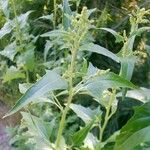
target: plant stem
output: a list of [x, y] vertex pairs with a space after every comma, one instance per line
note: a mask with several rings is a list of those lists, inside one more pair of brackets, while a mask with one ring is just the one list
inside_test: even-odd
[[16, 38], [18, 42], [19, 40], [19, 44], [22, 45], [23, 44], [22, 35], [20, 28], [19, 21], [18, 21], [16, 7], [15, 0], [11, 0], [12, 4], [13, 11], [15, 18], [16, 30], [17, 34]]
[[25, 68], [26, 74], [26, 82], [29, 83], [30, 82], [29, 79], [29, 71], [26, 69]]
[[56, 0], [54, 0], [54, 10], [53, 23], [53, 28], [56, 29], [56, 21], [57, 9], [57, 4]]
[[54, 96], [55, 104], [62, 112], [63, 108], [56, 96], [52, 91], [53, 98]]
[[[134, 66], [132, 71], [130, 66], [130, 72], [132, 72], [132, 73], [129, 77], [128, 75], [128, 71], [127, 69], [127, 74], [122, 74], [122, 71], [123, 73], [126, 68], [126, 64], [125, 66], [124, 63], [121, 63], [120, 75], [119, 73], [119, 75], [130, 81], [132, 77], [134, 68]], [[134, 36], [130, 38], [128, 38], [128, 43], [127, 41], [128, 45], [126, 45], [128, 46], [124, 45], [124, 51], [129, 50], [131, 50], [127, 53], [132, 52], [133, 52], [133, 45], [135, 40], [135, 36]], [[127, 88], [123, 88], [122, 91], [122, 101], [124, 101], [128, 90]], [[131, 33], [132, 33], [138, 30], [138, 25], [137, 24], [133, 24], [131, 27]], [[128, 63], [127, 65], [132, 65]], [[132, 66], [134, 63], [133, 61], [133, 63]]]
[[116, 89], [114, 89], [110, 97], [108, 107], [106, 109], [106, 113], [104, 118], [104, 122], [102, 126], [100, 126], [100, 131], [99, 138], [100, 144], [103, 140], [103, 135], [106, 127], [109, 120], [112, 116], [114, 113], [115, 112], [111, 112], [111, 107], [114, 100], [115, 99]]
[[77, 49], [73, 49], [72, 52], [71, 67], [70, 65], [69, 72], [69, 94], [67, 104], [63, 111], [63, 112], [60, 123], [58, 132], [56, 142], [56, 148], [59, 149], [61, 139], [64, 127], [65, 127], [65, 122], [67, 114], [70, 108], [69, 107], [73, 99], [74, 94], [73, 83], [74, 72], [75, 66], [75, 62], [77, 55]]

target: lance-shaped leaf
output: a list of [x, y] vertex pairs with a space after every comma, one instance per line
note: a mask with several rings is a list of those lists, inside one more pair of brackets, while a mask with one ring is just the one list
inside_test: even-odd
[[132, 57], [120, 58], [121, 59], [121, 63], [120, 76], [124, 77], [126, 79], [131, 80], [134, 68], [136, 61], [136, 59], [133, 55]]
[[52, 30], [54, 31], [47, 32], [41, 35], [41, 37], [62, 37], [63, 35], [67, 35], [67, 32], [62, 30]]
[[[1, 29], [0, 32], [0, 39], [4, 37], [5, 35], [9, 34], [16, 25], [15, 23], [15, 19], [11, 20], [8, 20]], [[19, 22], [21, 30], [23, 28], [24, 28], [27, 23], [27, 20], [31, 12], [32, 12], [34, 11], [29, 11], [24, 14], [22, 14], [19, 16], [17, 18]]]
[[18, 56], [17, 59], [17, 66], [19, 66], [21, 68], [22, 67], [27, 69], [28, 70], [32, 71], [34, 69], [35, 63], [35, 62], [34, 48], [36, 48], [32, 45], [28, 45], [26, 46], [27, 50], [27, 51], [20, 53], [22, 54]]
[[87, 135], [90, 131], [94, 123], [94, 120], [92, 120], [92, 121], [80, 130], [75, 133], [72, 138], [73, 144], [76, 146], [80, 146], [83, 142], [85, 139]]
[[100, 97], [103, 91], [109, 88], [116, 88], [123, 87], [130, 88], [132, 89], [137, 88], [134, 84], [127, 80], [112, 72], [109, 72], [103, 75], [100, 75], [96, 77], [94, 77], [85, 82], [83, 85], [84, 88], [82, 88], [83, 91], [86, 90], [94, 97], [98, 98], [99, 97]]
[[71, 21], [69, 17], [69, 16], [73, 15], [72, 14], [69, 4], [68, 0], [63, 0], [63, 19], [62, 17], [63, 21], [62, 19], [64, 29], [67, 30], [71, 25]]
[[109, 28], [101, 28], [99, 29], [104, 30], [108, 32], [109, 32], [114, 35], [116, 39], [116, 43], [118, 43], [124, 41], [124, 37], [119, 34], [115, 31]]
[[40, 97], [50, 91], [55, 90], [62, 89], [66, 89], [67, 87], [67, 83], [63, 78], [62, 80], [61, 76], [56, 73], [52, 71], [48, 70], [46, 74], [38, 81], [33, 86], [28, 89], [26, 93], [22, 96], [16, 104], [5, 116], [5, 117], [11, 115], [15, 113], [22, 108], [31, 102], [35, 99], [39, 98]]
[[47, 57], [49, 50], [53, 47], [53, 43], [48, 40], [47, 40], [45, 45], [44, 52], [44, 61], [46, 62]]
[[52, 135], [53, 130], [55, 123], [55, 121], [53, 120], [50, 122], [46, 122], [42, 120], [43, 119], [37, 117], [25, 112], [21, 112], [21, 114], [23, 117], [23, 119], [27, 125], [30, 129], [31, 135], [33, 132], [35, 137], [36, 136], [43, 138], [47, 140], [49, 140], [49, 139]]
[[149, 45], [145, 45], [145, 48], [147, 52], [149, 55], [150, 57], [150, 46]]
[[[29, 15], [34, 11], [29, 11], [25, 13], [20, 15], [20, 16], [17, 17], [18, 20], [20, 24], [20, 28], [24, 28], [27, 23], [27, 22]], [[13, 19], [13, 21], [14, 21], [14, 20]]]
[[132, 88], [132, 89], [137, 88], [135, 85], [127, 80], [126, 80], [118, 75], [112, 72], [109, 72], [103, 75], [98, 76], [94, 78], [91, 78], [88, 82], [87, 80], [86, 84], [90, 84], [94, 82], [98, 82], [102, 83], [107, 87], [117, 87], [115, 88], [119, 87], [123, 87]]
[[0, 51], [0, 55], [2, 55], [8, 58], [12, 61], [14, 60], [14, 58], [17, 53], [16, 47], [16, 43], [14, 42], [5, 47], [3, 51]]
[[89, 77], [94, 75], [98, 70], [98, 68], [94, 67], [92, 63], [89, 63], [89, 65], [86, 76]]
[[[149, 142], [150, 140], [150, 103], [147, 103], [142, 106], [135, 108], [135, 113], [134, 115], [128, 122], [121, 130], [120, 134], [117, 138], [114, 150], [127, 150], [125, 149], [131, 150], [135, 149], [137, 146], [142, 145], [140, 146], [144, 145], [145, 142]], [[143, 149], [142, 147], [141, 149]]]
[[38, 18], [40, 19], [44, 19], [52, 21], [53, 19], [53, 14], [49, 15], [45, 15], [41, 17]]
[[142, 27], [132, 33], [130, 36], [130, 37], [135, 36], [139, 36], [144, 32], [148, 30], [150, 31], [150, 27]]
[[99, 108], [98, 108], [94, 110], [93, 110], [89, 108], [84, 107], [80, 105], [75, 104], [71, 104], [70, 107], [77, 115], [77, 116], [83, 120], [86, 124], [93, 120], [93, 118], [99, 115], [101, 115], [101, 112]]
[[[136, 60], [136, 58], [133, 54], [133, 47], [135, 39], [135, 36], [133, 36], [129, 38], [127, 42], [128, 43], [125, 43], [123, 47], [119, 53], [117, 54], [120, 58], [121, 63], [120, 76], [124, 77], [126, 79], [131, 80], [133, 73], [134, 68]], [[124, 51], [125, 52], [128, 54], [130, 54], [130, 56], [123, 56]]]
[[[149, 102], [150, 100], [150, 89], [149, 89], [142, 87], [139, 89], [131, 90], [127, 91], [126, 96], [127, 97], [135, 99], [140, 101], [144, 103]], [[117, 97], [121, 97], [122, 95], [122, 94], [120, 91], [117, 95]]]
[[85, 139], [84, 142], [84, 146], [87, 147], [87, 150], [99, 150], [100, 148], [100, 144], [103, 144], [99, 142], [98, 138], [91, 133], [88, 133], [88, 134]]
[[28, 128], [28, 130], [26, 134], [30, 137], [34, 137], [34, 139], [36, 143], [36, 144], [41, 143], [42, 143], [42, 146], [46, 146], [50, 148], [51, 146], [51, 144], [49, 140], [53, 139], [54, 138], [54, 134], [55, 130], [54, 131], [55, 125], [55, 120], [53, 120], [50, 122], [46, 122], [42, 120], [42, 119], [25, 112], [21, 112], [24, 122], [24, 126]]
[[8, 34], [12, 31], [13, 27], [11, 26], [12, 22], [11, 21], [7, 21], [1, 29], [0, 32], [0, 39], [4, 37], [4, 36]]
[[97, 53], [100, 54], [101, 54], [112, 59], [117, 62], [119, 62], [119, 57], [111, 52], [105, 48], [98, 45], [97, 44], [89, 43], [90, 44], [86, 44], [80, 47], [80, 51], [84, 51], [84, 50]]
[[19, 91], [21, 94], [25, 94], [26, 92], [33, 84], [29, 83], [21, 83], [23, 84], [19, 84]]
[[9, 18], [9, 14], [10, 10], [8, 9], [9, 1], [10, 0], [0, 0], [0, 7], [3, 11], [3, 12], [7, 18]]

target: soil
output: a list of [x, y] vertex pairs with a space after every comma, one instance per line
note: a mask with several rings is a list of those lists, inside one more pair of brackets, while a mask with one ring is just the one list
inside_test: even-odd
[[10, 138], [7, 134], [5, 130], [6, 127], [10, 126], [12, 127], [19, 123], [20, 117], [18, 114], [8, 117], [4, 119], [2, 118], [10, 109], [4, 102], [0, 100], [0, 150], [11, 150], [11, 148], [9, 144], [9, 140]]

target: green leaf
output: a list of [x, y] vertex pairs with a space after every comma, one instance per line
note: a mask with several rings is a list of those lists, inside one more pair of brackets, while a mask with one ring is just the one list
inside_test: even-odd
[[87, 61], [88, 60], [84, 59], [82, 68], [81, 68], [80, 72], [85, 75], [87, 71], [88, 67]]
[[134, 84], [127, 80], [112, 72], [109, 72], [103, 75], [101, 75], [91, 79], [92, 80], [87, 81], [86, 84], [90, 84], [94, 82], [98, 82], [103, 83], [101, 84], [109, 88], [114, 87], [125, 87], [130, 88], [132, 89], [137, 88]]
[[52, 47], [53, 46], [52, 42], [51, 42], [48, 40], [47, 40], [45, 45], [44, 52], [44, 60], [46, 63], [47, 56], [49, 51]]
[[97, 9], [95, 8], [91, 9], [86, 10], [89, 12], [87, 12], [88, 14], [88, 18], [95, 12], [96, 12]]
[[126, 150], [128, 147], [128, 150], [132, 150], [139, 145], [144, 145], [145, 142], [149, 142], [150, 140], [150, 103], [147, 103], [142, 106], [135, 108], [135, 113], [134, 115], [128, 122], [121, 130], [120, 134], [117, 138], [114, 150]]
[[117, 137], [120, 133], [120, 131], [115, 131], [105, 142], [106, 144], [109, 143], [115, 142]]
[[[123, 47], [119, 53], [118, 54], [120, 57], [121, 65], [120, 74], [119, 72], [120, 76], [121, 76], [130, 81], [132, 77], [136, 61], [136, 57], [134, 56], [133, 55], [133, 47], [135, 39], [135, 36], [133, 36], [129, 38], [127, 42], [128, 43], [125, 43]], [[123, 89], [122, 96], [122, 100], [123, 100], [126, 94], [127, 90], [128, 89]], [[125, 52], [125, 56], [123, 55]]]
[[[33, 100], [32, 103], [38, 103], [43, 102], [41, 103], [45, 102], [53, 104], [57, 106], [58, 107], [50, 94], [50, 93], [43, 95], [40, 97]], [[33, 84], [29, 83], [22, 83], [24, 84], [19, 84], [19, 90], [21, 94], [25, 94], [27, 91]]]
[[63, 0], [63, 19], [62, 17], [63, 20], [62, 21], [64, 29], [66, 30], [71, 27], [71, 21], [69, 17], [67, 17], [72, 15], [72, 12], [70, 8], [68, 0]]
[[[20, 25], [20, 27], [21, 29], [25, 27], [27, 25], [27, 21], [29, 16], [33, 11], [29, 11], [25, 13], [20, 15], [20, 16], [17, 17], [18, 21]], [[13, 19], [13, 21], [14, 21], [14, 20]]]
[[83, 84], [83, 87], [85, 88], [82, 89], [83, 91], [86, 90], [89, 92], [90, 92], [91, 95], [95, 97], [100, 97], [103, 91], [109, 88], [116, 88], [123, 87], [130, 88], [132, 89], [137, 88], [134, 84], [127, 80], [112, 72], [109, 72], [103, 75], [100, 75], [95, 77], [91, 77], [91, 79], [90, 79]]
[[100, 54], [101, 54], [112, 59], [117, 62], [119, 62], [119, 57], [108, 50], [107, 49], [96, 44], [90, 43], [91, 44], [86, 44], [80, 47], [81, 52], [82, 51], [86, 51], [84, 50], [88, 51], [93, 52]]
[[1, 8], [3, 11], [3, 12], [8, 19], [9, 17], [9, 12], [10, 12], [8, 8], [9, 2], [9, 0], [0, 0], [0, 4]]
[[139, 145], [132, 150], [150, 150], [150, 141], [143, 143], [140, 145]]
[[34, 68], [35, 64], [35, 59], [34, 52], [35, 46], [34, 46], [31, 44], [30, 44], [26, 46], [27, 51], [20, 53], [22, 54], [18, 56], [17, 61], [17, 65], [20, 67], [24, 68], [26, 70], [30, 70], [31, 72]]
[[[16, 25], [15, 23], [15, 19], [11, 20], [8, 20], [4, 25], [0, 31], [0, 39], [4, 37], [5, 35], [9, 34]], [[34, 11], [28, 11], [27, 13], [23, 14], [22, 14], [19, 16], [17, 18], [19, 22], [21, 30], [23, 28], [24, 28], [27, 23], [27, 20], [30, 13]]]
[[116, 39], [116, 43], [120, 43], [120, 42], [124, 41], [124, 37], [119, 34], [115, 31], [109, 28], [99, 28], [101, 29], [109, 32], [114, 35]]
[[19, 90], [21, 94], [25, 94], [26, 92], [33, 84], [29, 83], [21, 83], [23, 84], [19, 84]]
[[149, 45], [145, 45], [145, 48], [147, 52], [149, 55], [150, 57], [150, 46]]
[[41, 143], [42, 142], [45, 146], [50, 147], [51, 145], [50, 141], [49, 140], [54, 138], [54, 132], [55, 124], [55, 120], [53, 120], [50, 122], [46, 122], [42, 120], [42, 119], [32, 115], [30, 113], [22, 112], [21, 113], [23, 118], [24, 124], [24, 126], [28, 128], [28, 131], [25, 133], [27, 134], [31, 137], [33, 137], [37, 145], [39, 141]]
[[[127, 97], [135, 99], [140, 101], [144, 103], [149, 102], [150, 100], [150, 89], [145, 88], [141, 87], [140, 89], [130, 90], [127, 91], [126, 96]], [[121, 97], [122, 95], [121, 91], [120, 93], [117, 94], [117, 97]]]
[[49, 38], [54, 37], [60, 37], [67, 34], [67, 32], [66, 31], [58, 30], [55, 30], [48, 32], [41, 35], [41, 37], [51, 37]]
[[120, 76], [124, 77], [126, 79], [131, 80], [134, 68], [136, 60], [136, 59], [133, 55], [133, 57], [120, 58], [121, 62]]
[[89, 64], [88, 70], [86, 76], [89, 77], [94, 75], [94, 73], [95, 75], [98, 70], [98, 68], [94, 67], [92, 63], [89, 63]]
[[135, 36], [139, 36], [144, 32], [148, 30], [150, 30], [150, 27], [142, 27], [132, 33], [130, 36], [130, 37]]
[[26, 123], [28, 127], [32, 128], [32, 132], [35, 132], [35, 136], [37, 134], [41, 136], [42, 137], [43, 137], [48, 140], [49, 140], [49, 139], [52, 135], [53, 129], [55, 125], [54, 120], [51, 122], [46, 122], [41, 119], [30, 114], [25, 112], [21, 112], [21, 114], [23, 117], [23, 119]]
[[87, 72], [88, 66], [87, 60], [83, 58], [83, 61], [81, 69], [77, 72], [77, 76], [80, 77], [84, 77], [85, 76]]
[[97, 136], [96, 138], [92, 133], [88, 133], [88, 134], [85, 139], [84, 142], [84, 147], [87, 147], [88, 150], [100, 150], [100, 143], [98, 139], [97, 140]]
[[76, 146], [80, 146], [83, 142], [85, 139], [87, 135], [91, 129], [94, 123], [93, 119], [91, 122], [80, 130], [75, 133], [72, 138], [74, 146], [75, 145]]
[[49, 15], [45, 15], [39, 18], [40, 19], [46, 19], [52, 21], [53, 21], [53, 14]]
[[77, 115], [77, 116], [83, 120], [86, 124], [92, 121], [94, 117], [95, 118], [97, 115], [101, 115], [101, 110], [100, 112], [99, 108], [94, 110], [92, 110], [89, 108], [84, 107], [80, 105], [75, 104], [71, 104], [70, 107]]
[[25, 74], [20, 71], [20, 70], [13, 66], [10, 67], [10, 69], [9, 67], [3, 77], [3, 82], [8, 82], [15, 79], [21, 78], [25, 78]]
[[17, 53], [16, 48], [16, 43], [14, 42], [10, 44], [5, 47], [3, 51], [0, 51], [0, 55], [2, 55], [8, 58], [12, 61], [14, 60], [14, 58]]
[[8, 21], [7, 21], [1, 29], [0, 32], [0, 39], [3, 38], [3, 37], [11, 32], [13, 27], [11, 26], [12, 22], [10, 20]]
[[11, 115], [15, 113], [22, 108], [31, 102], [35, 99], [36, 99], [42, 96], [48, 92], [51, 91], [61, 89], [66, 89], [67, 87], [67, 82], [65, 80], [61, 78], [61, 76], [56, 73], [52, 71], [48, 70], [46, 74], [38, 81], [31, 87], [27, 90], [27, 91], [19, 100], [15, 105], [5, 116], [6, 117]]

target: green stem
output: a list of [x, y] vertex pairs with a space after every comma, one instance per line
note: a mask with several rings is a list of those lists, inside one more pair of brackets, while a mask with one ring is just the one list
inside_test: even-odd
[[29, 71], [26, 69], [25, 68], [26, 74], [26, 82], [29, 83], [30, 82], [29, 79]]
[[104, 122], [102, 126], [100, 126], [100, 131], [99, 138], [100, 144], [103, 140], [103, 135], [106, 128], [107, 124], [109, 120], [112, 116], [114, 113], [115, 112], [111, 112], [111, 107], [114, 100], [115, 99], [116, 89], [114, 89], [111, 96], [110, 97], [108, 107], [106, 109], [106, 113], [104, 118]]
[[55, 104], [62, 112], [63, 108], [59, 101], [54, 93], [51, 94], [53, 95], [55, 102]]
[[13, 12], [15, 17], [16, 31], [18, 35], [16, 37], [17, 41], [19, 41], [19, 44], [22, 45], [23, 44], [22, 35], [20, 28], [19, 22], [17, 18], [17, 14], [16, 7], [15, 0], [11, 0], [12, 4]]
[[[135, 36], [134, 36], [130, 38], [129, 37], [127, 43], [125, 43], [123, 47], [124, 47], [123, 50], [125, 51], [129, 51], [128, 54], [130, 51], [133, 52], [133, 45], [135, 40]], [[119, 75], [130, 81], [132, 77], [132, 74], [129, 78], [128, 75], [128, 71], [127, 69], [127, 74], [123, 74], [124, 70], [126, 69], [126, 65], [122, 65], [125, 63], [121, 63], [120, 75], [119, 73]], [[138, 30], [138, 24], [134, 24], [136, 23], [132, 24], [131, 29], [131, 34], [136, 31]], [[122, 101], [124, 101], [126, 96], [127, 90], [128, 92], [127, 88], [123, 88], [122, 91]], [[133, 70], [132, 73], [133, 75]], [[129, 65], [128, 63], [127, 65]]]
[[57, 9], [57, 4], [56, 0], [54, 0], [54, 10], [53, 23], [53, 28], [56, 29], [56, 21]]
[[72, 50], [72, 56], [71, 65], [69, 69], [69, 74], [70, 72], [69, 77], [69, 94], [67, 104], [63, 111], [62, 117], [61, 118], [59, 127], [56, 141], [56, 148], [59, 149], [61, 139], [62, 135], [65, 125], [66, 117], [68, 112], [70, 108], [71, 107], [69, 107], [73, 99], [74, 94], [73, 83], [74, 72], [75, 66], [75, 62], [77, 55], [77, 49], [73, 49], [75, 50]]

